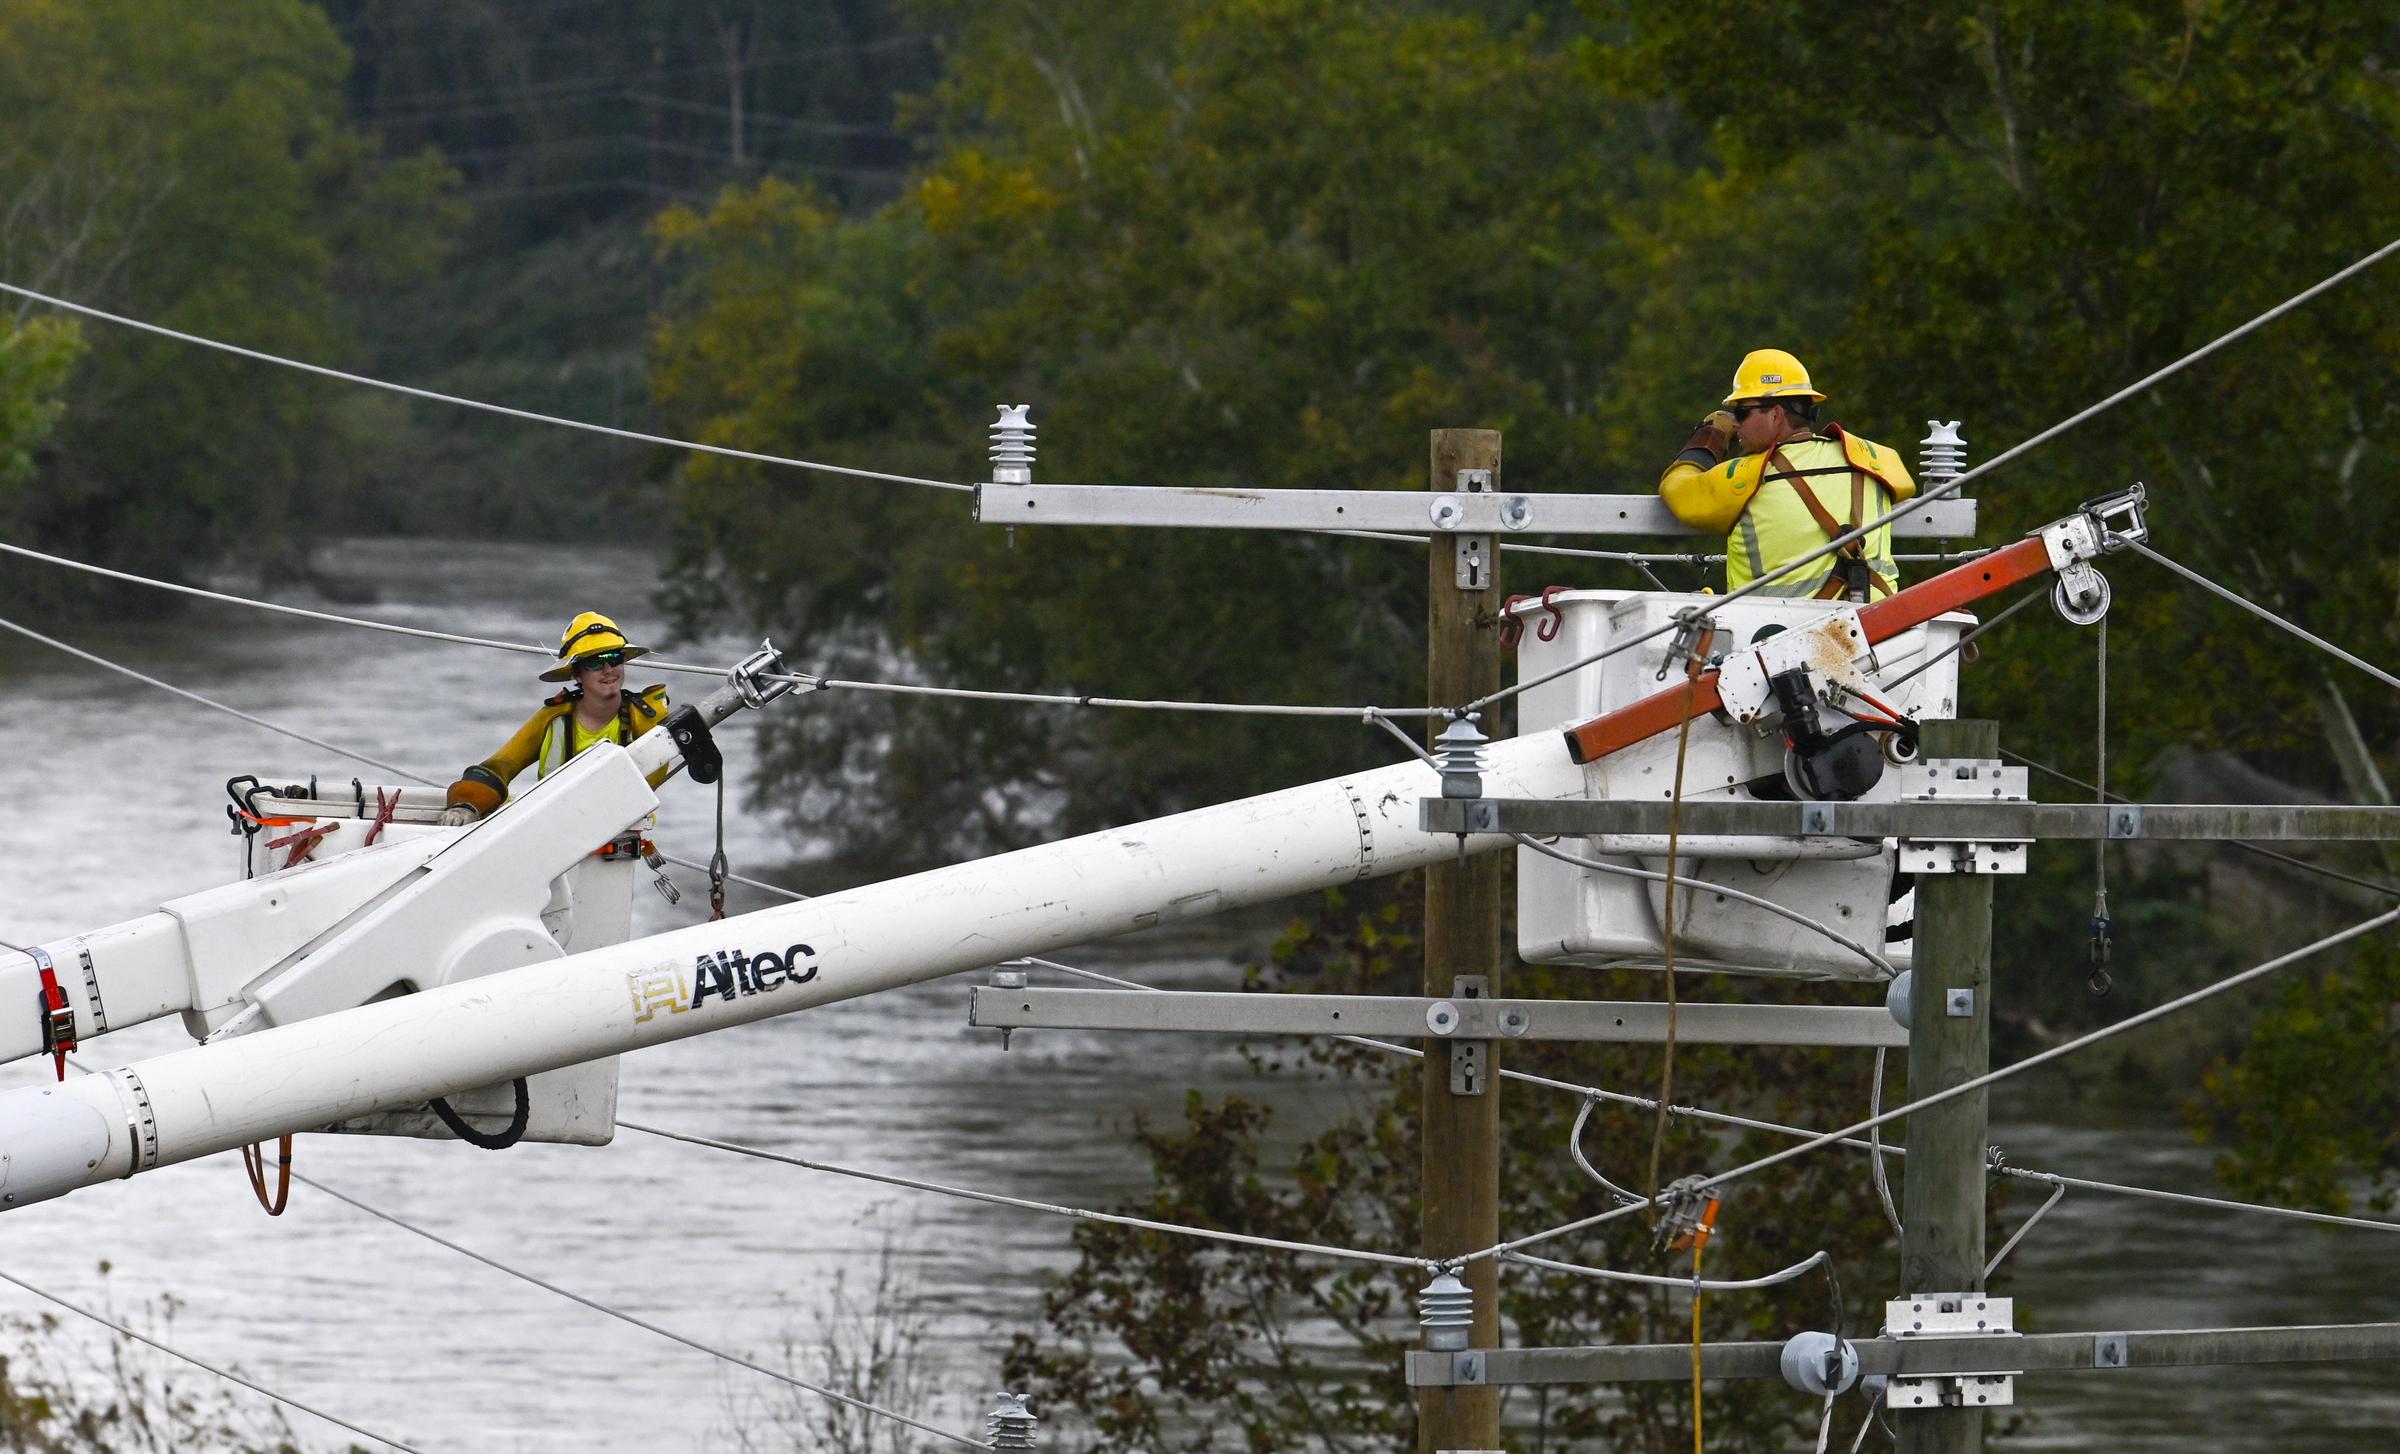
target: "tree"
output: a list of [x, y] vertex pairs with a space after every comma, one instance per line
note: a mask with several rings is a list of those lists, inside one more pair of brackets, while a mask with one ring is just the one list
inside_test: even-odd
[[33, 450], [50, 431], [63, 407], [63, 389], [82, 348], [81, 330], [71, 320], [29, 319], [0, 313], [0, 490], [17, 483], [33, 471]]
[[[2339, 0], [2246, 7], [1990, 4], [1938, 12], [1885, 3], [1818, 9], [1656, 0], [1594, 0], [1593, 17], [1627, 42], [1607, 62], [1618, 83], [1669, 97], [1718, 142], [1725, 170], [1698, 177], [1674, 247], [1746, 263], [1781, 242], [1741, 195], [1813, 176], [1846, 218], [1856, 263], [1833, 276], [1836, 322], [1816, 347], [1837, 400], [1937, 400], [1989, 448], [2070, 415], [2387, 242], [2400, 205], [2400, 33], [2385, 6]], [[1981, 485], [1984, 514], [2030, 526], [2101, 490], [2148, 480], [2159, 548], [2338, 643], [2387, 661], [2400, 645], [2400, 563], [2361, 544], [2400, 530], [2400, 396], [2382, 385], [2400, 364], [2400, 275], [2388, 265], [2194, 368]], [[2230, 753], [2294, 787], [2389, 802], [2380, 765], [2400, 727], [2400, 698], [2139, 562], [2117, 564], [2111, 785], [2135, 793], [2199, 749]], [[2349, 1097], [2291, 1098], [2274, 1070], [2313, 1035], [2288, 1001], [2212, 1081], [2200, 1123], [2232, 1132], [2248, 1181], [2326, 1198], [2331, 1178], [2388, 1171], [2390, 1157], [2341, 1134]], [[2194, 877], [2187, 863], [2114, 900], [2152, 921], [2121, 969], [2133, 994], [2164, 997], [2282, 928], [2307, 933], [2356, 907], [2282, 881], [2270, 896]], [[2093, 760], [2092, 647], [2087, 634], [2016, 627], [1971, 680], [1976, 707], [2009, 723], [2005, 744], [2077, 768]], [[2069, 1024], [2105, 1015], [2058, 966], [2086, 914], [2075, 867], [2054, 858], [2001, 928], [2000, 969], [2044, 1018]], [[2369, 948], [2343, 985], [2386, 985]], [[1738, 318], [1755, 331], [1776, 321], [1745, 299]], [[2299, 1147], [2328, 1158], [2315, 1175], [2296, 1171]], [[2296, 1116], [2270, 1132], [2269, 1104]]]
[[[1044, 479], [1420, 488], [1424, 431], [1468, 419], [1507, 427], [1513, 479], [1583, 483], [1604, 471], [1592, 398], [1619, 305], [1604, 273], [1612, 215], [1657, 130], [1586, 83], [1565, 14], [1550, 6], [1531, 18], [1279, 0], [1166, 7], [962, 7], [946, 77], [927, 106], [940, 148], [915, 194], [856, 233], [886, 264], [878, 301], [861, 300], [830, 222], [761, 230], [768, 190], [668, 230], [685, 275], [659, 333], [661, 397], [670, 418], [703, 431], [737, 423], [747, 443], [968, 479], [995, 402], [1034, 402]], [[1158, 532], [971, 530], [960, 502], [707, 461], [682, 472], [690, 546], [680, 569], [733, 611], [821, 641], [892, 654], [929, 678], [984, 686], [1237, 701], [1389, 702], [1415, 693], [1421, 565], [1410, 550], [1316, 537], [1229, 538]], [[847, 805], [809, 818], [838, 824], [850, 847], [969, 852], [1339, 770], [1367, 751], [1354, 727], [1160, 714], [1047, 716], [843, 700], [837, 693], [779, 746], [789, 782]], [[973, 741], [979, 791], [920, 800], [926, 785], [955, 780], [960, 742]], [[805, 368], [745, 368], [735, 361], [797, 356]], [[847, 409], [863, 378], [878, 385], [871, 409]], [[904, 845], [859, 841], [905, 822]]]
[[[126, 0], [26, 0], [0, 12], [0, 106], [13, 120], [0, 160], [0, 194], [12, 199], [0, 237], [6, 275], [46, 292], [278, 353], [322, 357], [335, 337], [330, 301], [337, 286], [427, 266], [438, 256], [446, 169], [427, 157], [376, 170], [371, 145], [342, 126], [340, 85], [348, 57], [317, 9], [298, 0], [260, 0], [163, 10]], [[238, 539], [262, 567], [310, 529], [304, 491], [336, 447], [316, 421], [330, 386], [113, 328], [92, 332], [34, 488], [14, 492], [0, 515], [8, 535], [151, 572], [184, 575]]]
[[[1385, 1451], [1412, 1437], [1415, 1397], [1396, 1375], [1404, 1348], [1416, 1345], [1415, 1300], [1426, 1275], [1085, 1222], [1075, 1230], [1078, 1261], [1045, 1296], [1045, 1328], [1014, 1339], [1002, 1377], [1053, 1415], [1074, 1410], [1062, 1447], [1092, 1451]], [[1154, 1220], [1348, 1248], [1411, 1249], [1419, 1220], [1415, 1060], [1320, 1040], [1298, 1054], [1252, 1052], [1261, 1069], [1314, 1082], [1319, 1096], [1358, 1108], [1269, 1165], [1266, 1110], [1252, 1101], [1188, 1096], [1180, 1125], [1138, 1124], [1135, 1138], [1154, 1166], [1155, 1190], [1122, 1210]], [[1708, 1339], [1774, 1338], [1834, 1324], [1837, 1291], [1849, 1331], [1867, 1329], [1896, 1250], [1854, 1154], [1824, 1153], [1730, 1188], [1721, 1220], [1728, 1235], [1709, 1265], [1728, 1276], [1756, 1276], [1827, 1250], [1841, 1281], [1814, 1274], [1758, 1293], [1708, 1295], [1702, 1309]], [[1260, 992], [1411, 993], [1419, 973], [1421, 885], [1414, 876], [1353, 902], [1336, 892], [1290, 930], [1248, 986]], [[1515, 1450], [1537, 1454], [1594, 1448], [1677, 1449], [1691, 1444], [1689, 1386], [1669, 1383], [1517, 1390], [1503, 1412]], [[1785, 1123], [1829, 1120], [1828, 1087], [1863, 1107], [1866, 1066], [1855, 1052], [1679, 1047], [1675, 1098]], [[1690, 1336], [1683, 1293], [1513, 1268], [1501, 1280], [1510, 1342], [1539, 1346], [1675, 1340]], [[1501, 1225], [1511, 1236], [1563, 1223], [1611, 1205], [1568, 1154], [1578, 1098], [1505, 1082]], [[1818, 1412], [1773, 1381], [1712, 1385], [1704, 1409], [1711, 1447], [1730, 1453], [1787, 1449]], [[1649, 1222], [1634, 1218], [1535, 1249], [1543, 1257], [1670, 1276], [1689, 1275], [1689, 1258], [1652, 1250]], [[1582, 1131], [1585, 1155], [1622, 1185], [1640, 1183], [1656, 1123], [1649, 1111], [1602, 1104]], [[1650, 1070], [1652, 1053], [1528, 1040], [1509, 1046], [1511, 1067], [1582, 1084]], [[1790, 1144], [1761, 1134], [1727, 1134], [1678, 1117], [1667, 1128], [1661, 1177], [1733, 1164]], [[1648, 990], [1635, 975], [1509, 966], [1511, 994], [1589, 997]], [[1725, 986], [1725, 997], [1783, 1000], [1792, 992], [1757, 983]]]

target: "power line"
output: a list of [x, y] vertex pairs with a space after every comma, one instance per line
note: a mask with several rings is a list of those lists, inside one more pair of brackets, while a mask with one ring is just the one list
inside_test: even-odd
[[948, 1431], [893, 1410], [847, 1395], [710, 1345], [517, 1268], [421, 1227], [296, 1171], [292, 1178], [353, 1208], [481, 1264], [587, 1308], [718, 1359], [860, 1411], [903, 1424], [940, 1439], [969, 1448], [990, 1449], [992, 1444]]
[[12, 284], [0, 283], [0, 292], [74, 313], [190, 344], [339, 381], [388, 391], [411, 397], [533, 422], [580, 430], [651, 445], [803, 470], [971, 493], [973, 485], [856, 468], [737, 449], [641, 432], [496, 404], [374, 378], [280, 356], [173, 329], [29, 290]]
[[[2399, 922], [2400, 909], [2394, 909], [2118, 1022], [1848, 1126], [1704, 1179], [1686, 1191], [1710, 1190], [1866, 1131], [1971, 1093], [2181, 1011], [2313, 955]], [[1460, 1264], [1494, 1257], [1611, 1221], [1659, 1204], [1659, 1197], [1649, 1199], [1497, 1244], [1452, 1260]]]
[[1173, 711], [1214, 714], [1342, 718], [1370, 721], [1396, 717], [1427, 718], [1447, 715], [1447, 709], [1218, 702], [1182, 699], [1143, 699], [1057, 693], [1024, 692], [871, 681], [794, 674], [765, 676], [762, 680], [821, 690], [840, 689], [963, 700], [1107, 709]]
[[[1895, 977], [1895, 967], [1885, 958], [1830, 925], [1770, 899], [1719, 882], [1700, 880], [1712, 894], [1746, 903], [1808, 929], [1861, 956], [1887, 979]], [[1522, 847], [1589, 871], [1673, 885], [1667, 874], [1576, 855], [1519, 832], [1508, 835]], [[1696, 881], [1687, 877], [1685, 883], [1688, 888]]]
[[1171, 1223], [1068, 1206], [838, 1165], [620, 1119], [618, 1126], [661, 1138], [809, 1170], [988, 1204], [1183, 1237], [1397, 1267], [1433, 1269], [1438, 1259], [1265, 1237], [1217, 1229]]
[[[557, 654], [552, 648], [355, 617], [230, 594], [105, 567], [0, 541], [0, 552], [110, 579], [204, 600], [298, 618], [435, 641], [554, 658]], [[662, 670], [722, 677], [724, 669], [696, 664], [676, 662], [653, 656], [642, 658], [651, 667]]]
[[300, 731], [288, 728], [99, 656], [1, 617], [0, 628], [100, 667], [270, 731], [420, 784], [437, 785], [428, 779], [381, 760]]
[[2314, 634], [2211, 579], [2166, 557], [2142, 542], [2128, 542], [2137, 553], [2190, 582], [2274, 625], [2301, 640], [2369, 674], [2389, 686], [2400, 687], [2400, 677]]
[[1544, 1270], [1596, 1279], [1675, 1289], [1694, 1289], [1711, 1292], [1753, 1290], [1793, 1281], [1822, 1266], [1830, 1266], [1831, 1258], [1827, 1251], [1820, 1250], [1801, 1262], [1759, 1277], [1734, 1280], [1701, 1280], [1688, 1276], [1671, 1276], [1639, 1273], [1574, 1264], [1520, 1253], [1503, 1254], [1500, 1261]]
[[383, 1435], [263, 1386], [227, 1368], [215, 1365], [37, 1286], [1, 1269], [0, 1280], [96, 1323], [118, 1335], [137, 1342], [256, 1393], [276, 1403], [293, 1408], [365, 1438], [408, 1454], [419, 1454], [415, 1447], [392, 1437]]
[[[2322, 865], [2254, 843], [2240, 840], [2223, 840], [2229, 846], [2279, 863], [2302, 872], [2366, 889], [2388, 897], [2400, 898], [2400, 888]], [[2003, 747], [2001, 754], [2035, 771], [2086, 791], [2100, 793], [2104, 791], [2095, 784], [2029, 758], [2016, 751]], [[2105, 796], [2108, 801], [2130, 804], [2135, 800], [2113, 791], [2105, 791]]]

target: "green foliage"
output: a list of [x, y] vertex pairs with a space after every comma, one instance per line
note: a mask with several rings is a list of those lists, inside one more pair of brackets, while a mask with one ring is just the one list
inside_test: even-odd
[[[0, 11], [0, 112], [11, 117], [10, 144], [0, 155], [0, 193], [13, 199], [0, 240], [0, 273], [30, 287], [269, 351], [321, 358], [333, 341], [331, 291], [428, 264], [448, 217], [436, 198], [449, 173], [430, 159], [377, 169], [370, 144], [342, 127], [340, 88], [348, 56], [316, 7], [294, 0], [160, 7], [133, 0], [26, 0]], [[307, 488], [334, 445], [316, 419], [332, 386], [117, 328], [95, 329], [35, 487], [15, 493], [0, 520], [10, 536], [147, 570], [185, 574], [236, 540], [267, 554], [308, 529]]]
[[53, 427], [63, 407], [63, 390], [83, 347], [81, 329], [73, 321], [48, 318], [21, 320], [0, 314], [0, 488], [16, 484], [33, 471], [33, 450]]
[[[1419, 488], [1423, 431], [1453, 425], [1503, 429], [1511, 484], [1641, 488], [1749, 347], [1786, 345], [1808, 361], [1842, 422], [1908, 453], [1925, 417], [1963, 418], [1978, 460], [2077, 412], [2387, 242], [2400, 206], [2400, 32], [2375, 0], [2258, 4], [1759, 5], [1742, 0], [1588, 0], [1579, 6], [1208, 0], [1144, 7], [1050, 0], [1011, 7], [928, 4], [951, 36], [942, 78], [918, 108], [929, 154], [918, 186], [885, 214], [852, 223], [798, 194], [757, 188], [669, 230], [680, 281], [657, 336], [668, 413], [729, 442], [954, 479], [976, 478], [991, 404], [1033, 402], [1045, 481]], [[1418, 552], [1317, 537], [973, 529], [955, 497], [708, 462], [684, 470], [679, 600], [688, 620], [743, 618], [804, 639], [826, 667], [982, 686], [1177, 698], [1397, 703], [1420, 698]], [[2146, 480], [2158, 547], [2374, 660], [2400, 659], [2399, 461], [2400, 273], [2388, 264], [1978, 483], [1986, 540], [2006, 539], [2094, 495]], [[1372, 752], [1350, 728], [1159, 714], [1043, 713], [829, 694], [768, 731], [772, 766], [806, 818], [856, 850], [919, 860], [1326, 775]], [[2297, 787], [2360, 798], [2400, 727], [2400, 700], [2129, 556], [2113, 561], [2111, 786], [2140, 797], [2207, 750]], [[2065, 1031], [2123, 1012], [2348, 909], [2281, 879], [2232, 882], [2221, 865], [2143, 856], [2116, 865], [2119, 995], [2084, 994], [2090, 859], [2053, 851], [1999, 935], [2004, 1008]], [[1993, 639], [1962, 706], [2005, 722], [2005, 746], [2080, 772], [2094, 761], [2093, 639], [2036, 610]], [[2341, 1145], [2353, 1098], [2283, 1096], [2265, 1063], [2335, 1029], [2282, 1010], [2264, 1024], [2260, 1064], [2219, 1084], [2283, 1107], [2294, 1147]], [[1151, 1149], [1238, 1181], [1252, 1128], [1234, 1108], [1205, 1108]], [[2245, 1028], [2230, 1020], [2167, 1049], [2196, 1063]], [[1222, 1364], [1224, 1327], [1192, 1325], [1196, 1366]], [[1512, 587], [1568, 574], [1515, 561]], [[1595, 564], [1582, 584], [1633, 583]]]
[[2238, 1196], [2347, 1212], [2361, 1193], [2372, 1212], [2389, 1215], [2400, 1178], [2400, 1034], [2400, 952], [2387, 942], [2369, 942], [2346, 965], [2288, 984], [2239, 1052], [2219, 1062], [2205, 1077], [2203, 1098], [2193, 1117], [2196, 1127], [2224, 1139], [2228, 1149], [2217, 1165], [2220, 1176]]
[[[37, 1317], [0, 1319], [0, 1335], [11, 1351], [0, 1354], [0, 1448], [16, 1454], [303, 1454], [303, 1447], [281, 1409], [121, 1334], [114, 1334], [86, 1364], [71, 1355], [82, 1333], [46, 1312]], [[169, 1342], [180, 1301], [169, 1295], [137, 1313], [131, 1324], [147, 1336]]]
[[[1083, 1449], [1365, 1451], [1404, 1445], [1414, 1427], [1414, 1395], [1391, 1374], [1416, 1338], [1414, 1302], [1425, 1275], [1086, 1223], [1074, 1233], [1080, 1260], [1046, 1296], [1047, 1330], [1014, 1341], [1004, 1377], [1036, 1392], [1036, 1408], [1072, 1409], [1089, 1428]], [[1419, 1221], [1418, 1061], [1344, 1044], [1314, 1041], [1306, 1052], [1253, 1055], [1261, 1069], [1311, 1082], [1313, 1096], [1358, 1108], [1269, 1164], [1267, 1111], [1243, 1099], [1188, 1098], [1180, 1126], [1137, 1125], [1157, 1181], [1149, 1197], [1121, 1209], [1142, 1217], [1290, 1240], [1389, 1250], [1413, 1249]], [[1885, 1223], [1855, 1156], [1826, 1154], [1740, 1184], [1727, 1195], [1712, 1271], [1748, 1277], [1831, 1250], [1848, 1291], [1847, 1327], [1860, 1330], [1893, 1254]], [[1355, 906], [1337, 893], [1284, 938], [1249, 986], [1259, 992], [1414, 993], [1421, 965], [1418, 879]], [[1791, 1124], [1829, 1123], [1833, 1102], [1866, 1104], [1865, 1068], [1855, 1053], [1680, 1046], [1674, 1098]], [[1502, 1276], [1511, 1342], [1541, 1347], [1688, 1337], [1690, 1305], [1683, 1293], [1509, 1269]], [[1503, 1415], [1519, 1454], [1594, 1448], [1672, 1449], [1690, 1445], [1689, 1389], [1666, 1384], [1517, 1391]], [[1512, 1236], [1569, 1221], [1609, 1205], [1567, 1155], [1577, 1097], [1504, 1081], [1501, 1227]], [[1778, 1383], [1712, 1384], [1705, 1410], [1710, 1447], [1728, 1452], [1781, 1450], [1814, 1419]], [[1827, 1280], [1815, 1276], [1762, 1292], [1708, 1295], [1702, 1311], [1709, 1339], [1771, 1338], [1831, 1321]], [[1637, 1083], [1657, 1073], [1655, 1051], [1536, 1041], [1509, 1044], [1508, 1066], [1578, 1083]], [[1629, 1219], [1536, 1249], [1556, 1259], [1676, 1276], [1689, 1274], [1689, 1257], [1652, 1251], [1648, 1222]], [[1622, 1185], [1642, 1181], [1656, 1121], [1649, 1111], [1602, 1104], [1583, 1133], [1586, 1155]], [[1661, 1179], [1750, 1159], [1789, 1141], [1716, 1131], [1677, 1117], [1667, 1129]], [[1653, 994], [1655, 978], [1507, 966], [1511, 995]], [[1711, 996], [1786, 998], [1776, 987], [1711, 983]]]
[[[973, 477], [994, 402], [1034, 402], [1045, 479], [1418, 488], [1424, 430], [1465, 421], [1503, 425], [1524, 478], [1584, 481], [1598, 472], [1595, 359], [1618, 305], [1598, 266], [1620, 198], [1610, 165], [1652, 145], [1628, 109], [1582, 83], [1564, 14], [1538, 20], [1296, 3], [961, 9], [951, 65], [925, 111], [944, 142], [913, 197], [871, 223], [839, 224], [768, 186], [669, 236], [687, 275], [660, 331], [661, 402], [681, 427], [739, 427], [744, 444], [954, 479]], [[1421, 561], [1415, 551], [1331, 539], [1132, 532], [972, 530], [958, 498], [700, 461], [684, 470], [686, 606], [723, 606], [869, 664], [896, 650], [928, 678], [997, 687], [1224, 700], [1393, 701], [1419, 692]], [[795, 782], [828, 801], [852, 848], [971, 852], [1337, 770], [1361, 751], [1355, 728], [1162, 714], [989, 715], [844, 700], [835, 694], [777, 748]], [[977, 779], [1001, 787], [921, 800], [920, 786], [956, 779], [960, 741], [974, 741]], [[860, 842], [855, 835], [906, 818], [906, 843]]]

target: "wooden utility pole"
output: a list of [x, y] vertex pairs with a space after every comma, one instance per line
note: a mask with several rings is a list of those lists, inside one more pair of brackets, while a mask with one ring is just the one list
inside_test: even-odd
[[[1993, 882], [1990, 875], [1952, 872], [1917, 876], [1910, 1024], [1908, 1096], [1919, 1099], [1985, 1074], [1989, 1067]], [[1901, 1294], [1981, 1291], [1985, 1267], [1987, 1097], [1980, 1090], [1908, 1116], [1904, 1189]], [[1981, 1454], [1986, 1412], [1973, 1407], [1893, 1411], [1892, 1418], [1900, 1454]], [[1998, 759], [1997, 724], [1989, 720], [1925, 721], [1921, 739], [1924, 758]]]
[[[1422, 1064], [1422, 1251], [1430, 1258], [1451, 1258], [1498, 1242], [1499, 1090], [1494, 1042], [1430, 1042]], [[1495, 539], [1435, 532], [1429, 566], [1428, 705], [1454, 706], [1496, 691], [1502, 682], [1497, 633], [1502, 596]], [[1486, 853], [1426, 870], [1424, 993], [1435, 998], [1496, 994], [1506, 854]], [[1419, 1454], [1499, 1449], [1499, 1389], [1491, 1387], [1424, 1388], [1420, 1390]], [[1449, 429], [1431, 434], [1429, 489], [1437, 495], [1500, 489], [1501, 437], [1495, 430]], [[1489, 1259], [1470, 1264], [1461, 1277], [1474, 1295], [1473, 1349], [1498, 1346], [1497, 1266]], [[1428, 723], [1429, 742], [1448, 722], [1435, 718]]]

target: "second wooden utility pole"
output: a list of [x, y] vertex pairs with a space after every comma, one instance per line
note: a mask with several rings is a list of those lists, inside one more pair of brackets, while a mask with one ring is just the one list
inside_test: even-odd
[[[1990, 874], [1952, 872], [1917, 876], [1910, 1015], [1908, 1095], [1914, 1100], [1982, 1076], [1989, 1068], [1993, 883]], [[1902, 1295], [1982, 1291], [1985, 1261], [1987, 1097], [1979, 1091], [1909, 1115], [1903, 1204]], [[1983, 1449], [1984, 1409], [1966, 1407], [1895, 1411], [1891, 1417], [1900, 1454], [1978, 1454]], [[1998, 759], [1997, 724], [1989, 720], [1927, 721], [1921, 730], [1923, 759]]]
[[[1451, 1258], [1498, 1242], [1499, 1117], [1497, 1068], [1492, 1041], [1429, 1043], [1423, 1062], [1421, 1130], [1422, 1250], [1429, 1258]], [[1495, 539], [1435, 531], [1429, 568], [1428, 705], [1455, 706], [1498, 690], [1502, 678], [1497, 638], [1502, 598]], [[1424, 928], [1424, 993], [1437, 999], [1496, 994], [1506, 854], [1488, 853], [1427, 868]], [[1419, 1454], [1499, 1449], [1499, 1389], [1492, 1387], [1428, 1388], [1419, 1391]], [[1436, 497], [1500, 489], [1501, 437], [1497, 431], [1454, 429], [1431, 433], [1429, 488]], [[1470, 1347], [1495, 1348], [1499, 1340], [1496, 1264], [1488, 1259], [1472, 1263], [1461, 1276], [1475, 1297]], [[1448, 722], [1434, 718], [1428, 722], [1429, 743]], [[1487, 717], [1483, 730], [1498, 736]]]

